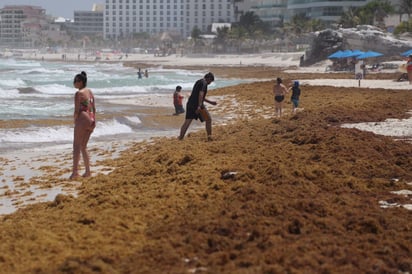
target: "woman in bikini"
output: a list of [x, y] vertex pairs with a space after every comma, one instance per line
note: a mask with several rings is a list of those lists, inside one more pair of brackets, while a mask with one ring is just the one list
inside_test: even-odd
[[87, 145], [90, 137], [96, 125], [95, 116], [96, 111], [94, 97], [92, 91], [88, 88], [86, 88], [87, 84], [87, 75], [83, 70], [81, 73], [76, 75], [73, 82], [74, 86], [78, 90], [75, 95], [74, 102], [75, 107], [74, 110], [74, 129], [73, 152], [73, 170], [70, 179], [74, 179], [79, 177], [78, 168], [81, 153], [83, 158], [85, 169], [85, 173], [81, 176], [86, 177], [91, 177], [89, 155], [87, 149]]
[[288, 91], [285, 85], [283, 83], [282, 85], [282, 80], [281, 78], [277, 78], [276, 80], [276, 84], [274, 85], [273, 90], [275, 105], [275, 114], [277, 117], [281, 117], [282, 113], [282, 104], [286, 95]]

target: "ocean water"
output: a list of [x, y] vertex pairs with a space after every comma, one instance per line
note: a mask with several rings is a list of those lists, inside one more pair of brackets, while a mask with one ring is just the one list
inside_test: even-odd
[[[109, 138], [114, 135], [140, 133], [145, 130], [142, 126], [138, 111], [134, 114], [132, 109], [137, 107], [123, 102], [135, 102], [143, 98], [166, 99], [167, 104], [170, 96], [170, 108], [172, 114], [173, 110], [171, 95], [177, 85], [182, 86], [184, 91], [190, 92], [195, 81], [203, 76], [205, 72], [199, 71], [193, 71], [164, 69], [160, 67], [143, 68], [149, 70], [149, 77], [140, 79], [137, 76], [137, 70], [133, 68], [124, 66], [120, 63], [83, 63], [47, 62], [7, 59], [0, 59], [0, 120], [13, 124], [20, 120], [30, 121], [22, 127], [4, 128], [0, 129], [0, 153], [3, 151], [51, 144], [72, 143], [73, 127], [65, 125], [57, 126], [39, 126], [42, 120], [72, 120], [74, 94], [76, 90], [73, 86], [73, 79], [76, 74], [85, 71], [88, 76], [88, 87], [92, 89], [96, 99], [98, 124], [92, 138], [102, 139]], [[246, 81], [241, 79], [220, 79], [216, 74], [215, 81], [209, 86], [209, 90], [220, 87], [233, 85]], [[116, 103], [123, 100], [122, 104]], [[105, 119], [99, 117], [111, 117]]]

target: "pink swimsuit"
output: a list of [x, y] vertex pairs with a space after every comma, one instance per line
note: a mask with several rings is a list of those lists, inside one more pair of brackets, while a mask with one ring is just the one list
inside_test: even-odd
[[89, 99], [84, 101], [80, 103], [80, 111], [82, 111], [87, 112], [92, 122], [95, 122], [95, 110], [94, 101], [94, 97], [91, 93]]

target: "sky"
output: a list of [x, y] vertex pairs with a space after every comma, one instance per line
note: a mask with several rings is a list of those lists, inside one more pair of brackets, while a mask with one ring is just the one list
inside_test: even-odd
[[0, 0], [0, 8], [2, 8], [6, 5], [26, 5], [39, 6], [46, 10], [46, 14], [51, 15], [57, 17], [63, 17], [69, 19], [73, 19], [74, 15], [73, 14], [75, 10], [92, 10], [93, 4], [98, 3], [105, 3], [105, 0]]

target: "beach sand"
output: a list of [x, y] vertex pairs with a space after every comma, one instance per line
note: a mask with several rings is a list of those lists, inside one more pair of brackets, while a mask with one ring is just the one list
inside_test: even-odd
[[[342, 124], [384, 121], [389, 118], [407, 119], [412, 108], [412, 93], [407, 88], [389, 89], [394, 86], [408, 86], [394, 81], [396, 73], [375, 74], [375, 81], [390, 81], [388, 88], [342, 87], [309, 83], [312, 79], [349, 80], [353, 75], [348, 74], [300, 73], [262, 65], [237, 67], [233, 64], [229, 67], [200, 66], [199, 70], [211, 70], [217, 75], [246, 75], [257, 82], [210, 91], [210, 96], [220, 99], [217, 106], [208, 107], [214, 119], [213, 141], [207, 143], [204, 129], [189, 128], [189, 133], [183, 141], [178, 141], [175, 136], [154, 138], [148, 141], [92, 148], [91, 154], [103, 156], [94, 160], [95, 176], [77, 183], [60, 177], [70, 171], [62, 167], [70, 165], [71, 150], [60, 156], [60, 168], [50, 166], [53, 156], [40, 158], [38, 169], [45, 171], [41, 178], [31, 178], [29, 183], [47, 188], [57, 185], [76, 190], [74, 194], [58, 194], [52, 202], [36, 203], [23, 207], [13, 214], [3, 216], [0, 223], [0, 269], [5, 273], [314, 273], [406, 273], [412, 271], [411, 211], [412, 169], [412, 145], [408, 138], [384, 136], [352, 128], [341, 128]], [[276, 76], [284, 78], [285, 84], [298, 77], [302, 84], [301, 108], [296, 115], [291, 115], [291, 103], [285, 102], [285, 116], [274, 119], [272, 88]], [[169, 124], [172, 118], [178, 128], [184, 116], [172, 117], [152, 109], [152, 124]], [[24, 182], [24, 178], [18, 177], [14, 180]]]
[[[133, 53], [129, 54], [117, 53], [116, 54], [110, 53], [103, 54], [102, 58], [97, 61], [94, 53], [83, 54], [81, 48], [78, 52], [46, 53], [36, 53], [28, 52], [23, 54], [22, 58], [36, 60], [78, 62], [135, 62], [141, 64], [137, 67], [146, 68], [147, 64], [158, 66], [200, 66], [198, 64], [216, 67], [217, 66], [249, 66], [262, 65], [275, 67], [290, 66], [291, 63], [297, 66], [302, 52], [270, 52], [259, 54], [237, 54], [217, 55], [213, 54], [195, 55], [180, 55], [174, 54], [166, 56], [155, 56], [152, 54], [141, 54]], [[67, 55], [63, 61], [62, 54]]]

